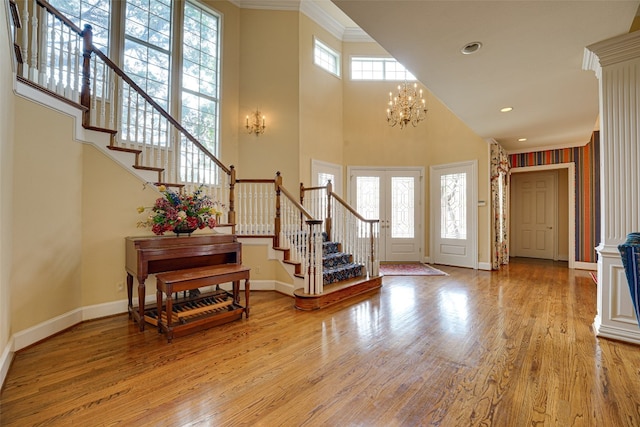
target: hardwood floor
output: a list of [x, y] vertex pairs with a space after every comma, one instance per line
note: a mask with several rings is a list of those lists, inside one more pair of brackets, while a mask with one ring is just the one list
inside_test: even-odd
[[569, 271], [563, 263], [517, 261], [498, 273], [438, 266], [450, 276], [428, 277], [386, 276], [380, 292], [357, 297], [347, 303], [312, 312], [295, 311], [292, 298], [269, 292], [252, 292], [251, 319], [246, 319], [166, 342], [152, 327], [141, 333], [124, 315], [87, 322], [16, 354], [0, 397], [0, 425], [62, 425], [273, 426], [640, 426], [640, 347], [595, 337], [592, 328], [596, 305], [596, 287], [586, 271]]

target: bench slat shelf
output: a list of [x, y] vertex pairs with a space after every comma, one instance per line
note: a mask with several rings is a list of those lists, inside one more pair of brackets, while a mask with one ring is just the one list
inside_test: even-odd
[[[168, 342], [172, 342], [173, 337], [240, 319], [243, 313], [249, 318], [249, 299], [250, 289], [249, 276], [250, 268], [246, 267], [241, 264], [224, 264], [179, 270], [156, 274], [157, 292], [156, 313], [155, 317], [159, 333], [166, 332]], [[232, 295], [223, 290], [218, 290], [212, 295], [203, 295], [185, 300], [179, 298], [174, 301], [173, 294], [207, 286], [217, 285], [229, 282], [233, 283], [233, 290]], [[245, 307], [241, 306], [239, 302], [239, 287], [241, 279], [245, 281]]]

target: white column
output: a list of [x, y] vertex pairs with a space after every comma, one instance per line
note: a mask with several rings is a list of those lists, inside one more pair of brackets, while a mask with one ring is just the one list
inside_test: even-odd
[[600, 118], [601, 236], [601, 241], [598, 247], [598, 274], [597, 313], [594, 324], [598, 336], [640, 344], [640, 330], [635, 316], [628, 286], [620, 255], [617, 246], [625, 240], [628, 233], [640, 231], [640, 38], [640, 32], [633, 32], [596, 43], [586, 48], [583, 68], [594, 70], [599, 81], [600, 103]]

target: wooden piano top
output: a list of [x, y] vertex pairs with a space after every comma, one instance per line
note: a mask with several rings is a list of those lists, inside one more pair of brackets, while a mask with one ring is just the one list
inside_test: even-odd
[[242, 264], [241, 245], [234, 234], [204, 234], [184, 237], [166, 236], [142, 236], [125, 238], [126, 251], [125, 255], [126, 259], [125, 266], [127, 272], [143, 280], [150, 274], [154, 274], [159, 272], [198, 267], [231, 263]]

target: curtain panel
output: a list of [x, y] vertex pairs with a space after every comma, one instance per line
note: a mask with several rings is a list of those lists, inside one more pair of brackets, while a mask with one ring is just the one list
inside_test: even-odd
[[491, 212], [493, 220], [492, 235], [492, 269], [499, 270], [502, 265], [508, 264], [509, 260], [509, 246], [508, 219], [507, 215], [509, 190], [508, 185], [508, 174], [510, 169], [509, 158], [505, 150], [497, 142], [493, 141], [490, 146], [491, 162]]

